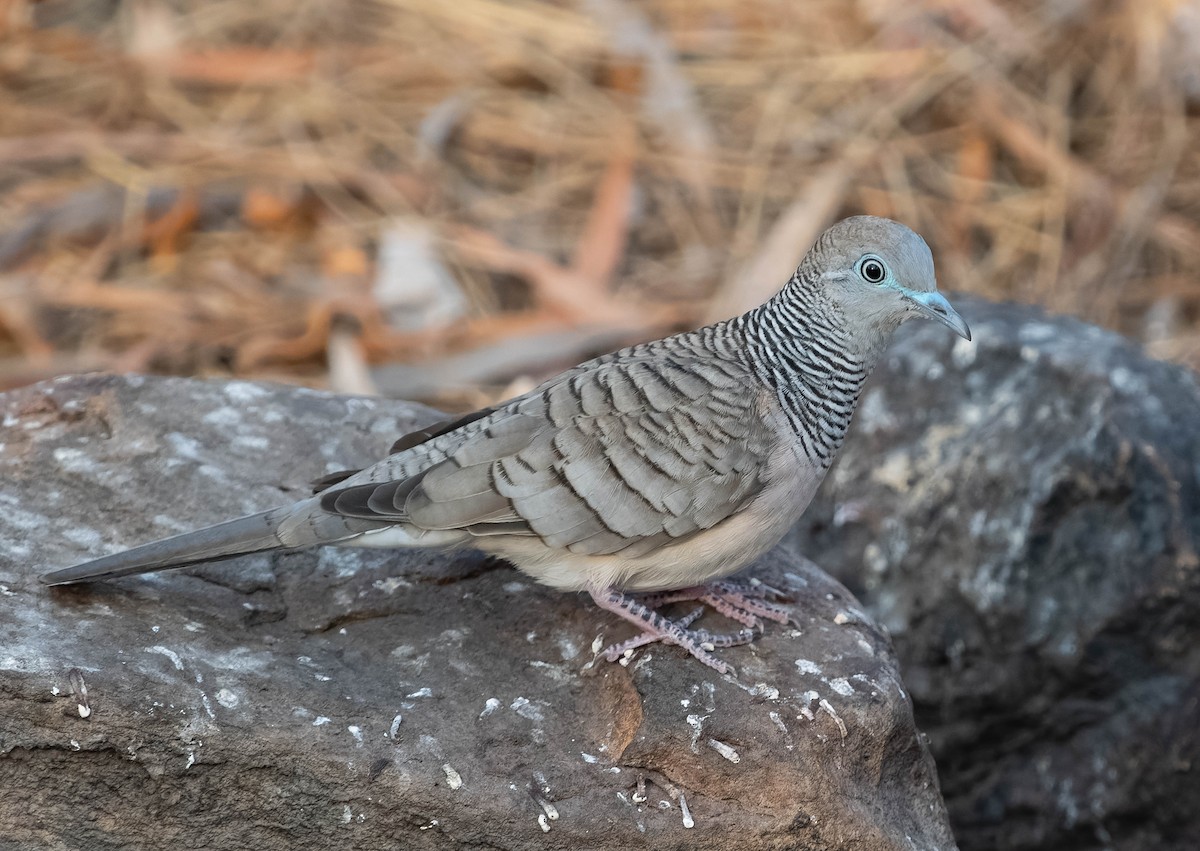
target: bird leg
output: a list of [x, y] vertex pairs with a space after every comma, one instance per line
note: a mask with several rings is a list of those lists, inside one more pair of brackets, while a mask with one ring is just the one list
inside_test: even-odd
[[[791, 613], [787, 608], [767, 601], [765, 597], [769, 595], [783, 597], [781, 593], [761, 583], [742, 582], [731, 580], [719, 580], [708, 585], [714, 595], [727, 604], [744, 612], [783, 624], [788, 624], [791, 619]], [[726, 614], [720, 607], [714, 606], [719, 611]]]
[[[612, 661], [619, 658], [627, 652], [642, 646], [661, 640], [659, 636], [651, 632], [644, 632], [627, 640], [607, 647], [603, 652]], [[701, 606], [674, 621], [678, 625], [686, 629], [703, 614], [705, 607]]]
[[731, 672], [731, 667], [714, 656], [710, 651], [716, 647], [727, 647], [752, 642], [758, 634], [754, 629], [745, 629], [733, 634], [724, 635], [712, 634], [704, 630], [693, 630], [686, 628], [699, 615], [694, 612], [680, 621], [672, 620], [658, 613], [635, 597], [612, 588], [588, 589], [595, 603], [603, 609], [614, 613], [638, 626], [643, 632], [629, 641], [606, 648], [603, 652], [608, 661], [615, 661], [628, 650], [655, 641], [662, 641], [678, 645], [702, 662], [722, 674]]
[[638, 599], [646, 606], [654, 608], [674, 602], [699, 601], [711, 607], [721, 614], [748, 627], [761, 630], [762, 626], [760, 617], [785, 624], [790, 622], [790, 612], [784, 607], [767, 602], [764, 598], [769, 594], [783, 596], [778, 592], [761, 583], [740, 582], [733, 580], [719, 580], [703, 585], [698, 585], [672, 591], [651, 593], [638, 595]]

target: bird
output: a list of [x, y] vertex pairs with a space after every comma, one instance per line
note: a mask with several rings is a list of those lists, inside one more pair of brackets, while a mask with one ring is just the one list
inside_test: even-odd
[[[969, 326], [937, 289], [933, 257], [927, 243], [907, 226], [885, 218], [854, 215], [822, 232], [783, 287], [766, 302], [737, 317], [613, 352], [577, 365], [508, 401], [401, 436], [383, 459], [361, 470], [333, 474], [315, 484], [313, 495], [287, 505], [143, 545], [41, 576], [43, 584], [54, 586], [188, 566], [258, 552], [323, 546], [474, 548], [509, 562], [541, 584], [567, 592], [587, 592], [598, 606], [636, 625], [639, 635], [603, 650], [611, 661], [650, 641], [673, 643], [722, 674], [734, 670], [715, 650], [752, 641], [763, 631], [762, 617], [787, 623], [787, 608], [769, 600], [772, 589], [733, 577], [776, 544], [801, 517], [841, 447], [866, 381], [899, 325], [917, 316], [937, 321], [970, 341]], [[738, 632], [721, 634], [691, 627], [706, 605], [744, 625]], [[703, 604], [683, 617], [667, 617], [660, 607], [689, 599]]]

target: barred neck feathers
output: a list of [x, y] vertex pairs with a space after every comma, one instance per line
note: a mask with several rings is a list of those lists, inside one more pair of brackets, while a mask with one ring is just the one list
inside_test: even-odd
[[874, 365], [883, 346], [857, 347], [840, 308], [825, 296], [817, 283], [803, 278], [800, 269], [786, 287], [769, 301], [735, 320], [745, 338], [745, 354], [755, 371], [771, 385], [801, 448], [808, 458], [828, 468], [844, 439], [862, 388]]

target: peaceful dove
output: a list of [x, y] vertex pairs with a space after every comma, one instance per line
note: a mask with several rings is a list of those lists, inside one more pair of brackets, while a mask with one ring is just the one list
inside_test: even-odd
[[[598, 605], [634, 623], [642, 633], [605, 651], [610, 659], [651, 640], [676, 644], [720, 672], [729, 669], [711, 650], [752, 640], [761, 628], [760, 616], [786, 621], [786, 611], [762, 598], [762, 590], [726, 579], [772, 548], [803, 513], [840, 448], [866, 380], [899, 324], [918, 316], [938, 320], [969, 340], [969, 327], [937, 290], [931, 251], [919, 235], [892, 220], [863, 216], [841, 220], [821, 235], [782, 290], [764, 304], [736, 318], [601, 356], [559, 374], [516, 399], [401, 437], [386, 458], [363, 470], [329, 478], [315, 495], [292, 504], [134, 548], [42, 576], [44, 584], [58, 585], [178, 567], [262, 551], [327, 545], [393, 547], [473, 547], [504, 559], [539, 582], [564, 591], [587, 591]], [[700, 600], [749, 627], [725, 636], [690, 627], [698, 612], [672, 620], [655, 608], [679, 600]]]

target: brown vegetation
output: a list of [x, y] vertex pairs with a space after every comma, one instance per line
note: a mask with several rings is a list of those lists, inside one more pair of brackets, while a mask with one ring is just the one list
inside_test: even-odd
[[[943, 288], [1041, 304], [1141, 337], [1157, 355], [1200, 364], [1200, 5], [1194, 0], [859, 0], [395, 0], [391, 3], [212, 0], [201, 3], [1, 1], [0, 6], [0, 383], [7, 387], [60, 372], [106, 369], [276, 378], [344, 389], [440, 396], [441, 403], [470, 404], [514, 388], [507, 382], [566, 364], [594, 351], [740, 310], [780, 285], [816, 231], [840, 215], [863, 211], [902, 219], [923, 233], [935, 249]], [[416, 363], [437, 380], [414, 383], [399, 363]]]

